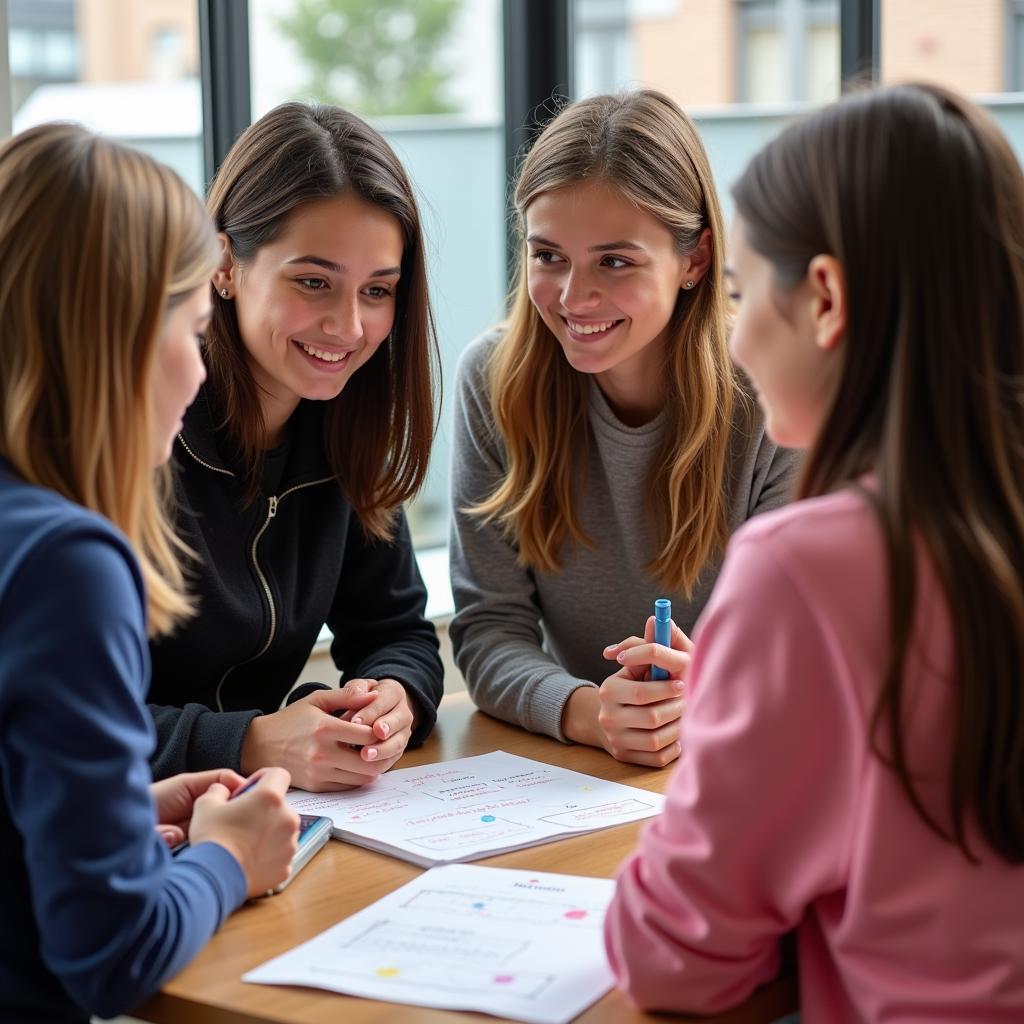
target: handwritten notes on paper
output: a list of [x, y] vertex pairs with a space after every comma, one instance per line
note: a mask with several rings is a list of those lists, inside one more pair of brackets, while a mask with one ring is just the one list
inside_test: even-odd
[[255, 983], [305, 985], [381, 1000], [446, 1009], [475, 1010], [538, 1024], [565, 1024], [605, 993], [613, 981], [603, 950], [601, 925], [615, 885], [612, 880], [464, 865], [450, 865], [433, 869], [313, 939], [246, 974], [242, 980]]
[[663, 796], [503, 752], [498, 752], [390, 772], [365, 788], [338, 793], [316, 794], [295, 790], [287, 798], [299, 813], [325, 815], [332, 819], [334, 837], [425, 866], [472, 860], [653, 816], [661, 810]]

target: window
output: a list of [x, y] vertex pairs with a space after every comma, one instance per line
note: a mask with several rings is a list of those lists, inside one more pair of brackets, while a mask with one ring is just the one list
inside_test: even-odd
[[885, 84], [916, 80], [938, 82], [975, 98], [990, 110], [1020, 155], [1024, 153], [1024, 95], [1019, 94], [1024, 90], [1024, 0], [945, 0], [941, 5], [922, 0], [880, 0], [880, 26], [881, 78]]
[[[576, 97], [641, 85], [656, 88], [672, 96], [697, 122], [709, 153], [726, 217], [732, 209], [728, 189], [755, 150], [772, 136], [808, 100], [819, 102], [834, 98], [839, 91], [838, 0], [647, 0], [574, 0]], [[771, 110], [745, 104], [771, 104]]]
[[740, 0], [738, 7], [739, 24], [738, 63], [738, 100], [742, 102], [774, 104], [797, 102], [826, 103], [839, 95], [839, 0]]
[[10, 62], [10, 105], [14, 132], [51, 119], [74, 120], [102, 133], [142, 149], [173, 167], [199, 193], [203, 185], [201, 142], [202, 109], [198, 73], [198, 25], [196, 0], [47, 0], [0, 0], [6, 7]]

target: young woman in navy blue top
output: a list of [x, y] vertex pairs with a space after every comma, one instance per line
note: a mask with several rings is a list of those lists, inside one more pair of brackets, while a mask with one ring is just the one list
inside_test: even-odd
[[[286, 877], [296, 844], [297, 818], [284, 802], [288, 772], [269, 767], [250, 791], [227, 803], [244, 781], [233, 771], [216, 769], [152, 783], [148, 763], [156, 737], [144, 703], [150, 670], [147, 636], [164, 633], [191, 613], [177, 559], [180, 548], [164, 517], [153, 468], [165, 462], [182, 417], [205, 375], [196, 342], [209, 318], [209, 277], [218, 256], [214, 232], [197, 199], [171, 171], [145, 156], [70, 125], [45, 125], [0, 145], [0, 584], [0, 876], [5, 881], [0, 931], [0, 1020], [82, 1022], [131, 1010], [187, 963], [246, 896], [265, 891]], [[188, 836], [190, 847], [173, 860], [166, 844]]]

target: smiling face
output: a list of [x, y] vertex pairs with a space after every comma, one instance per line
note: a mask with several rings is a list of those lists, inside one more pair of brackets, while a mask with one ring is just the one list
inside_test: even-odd
[[260, 390], [269, 443], [275, 443], [276, 436], [301, 399], [327, 401], [339, 395], [355, 372], [371, 358], [393, 327], [404, 239], [397, 217], [349, 192], [336, 197], [304, 203], [290, 215], [284, 231], [273, 241], [260, 248], [250, 262], [222, 267], [214, 281], [218, 289], [226, 286], [236, 305], [239, 328], [251, 370]]
[[151, 376], [154, 410], [153, 465], [161, 465], [169, 458], [175, 437], [181, 428], [184, 413], [195, 397], [207, 374], [200, 353], [200, 343], [211, 314], [210, 288], [205, 283], [177, 303], [167, 316], [157, 340]]
[[595, 374], [606, 395], [628, 407], [652, 391], [660, 391], [667, 328], [684, 282], [701, 277], [690, 257], [680, 255], [671, 231], [650, 213], [630, 202], [618, 189], [603, 180], [591, 180], [540, 194], [525, 210], [528, 252], [527, 281], [530, 298], [542, 319], [561, 346], [567, 360], [579, 372]]

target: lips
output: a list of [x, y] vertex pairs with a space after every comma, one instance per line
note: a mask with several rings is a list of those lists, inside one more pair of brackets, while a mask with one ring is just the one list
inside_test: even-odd
[[350, 355], [351, 350], [337, 351], [339, 350], [321, 349], [300, 341], [294, 342], [307, 354], [326, 363], [335, 363], [343, 361]]
[[584, 322], [561, 316], [562, 320], [565, 324], [569, 335], [575, 340], [584, 342], [601, 340], [606, 337], [622, 323], [623, 319], [610, 319], [599, 321]]
[[353, 350], [326, 349], [293, 339], [292, 343], [301, 356], [309, 365], [322, 372], [329, 373], [337, 373], [345, 368], [352, 354]]

